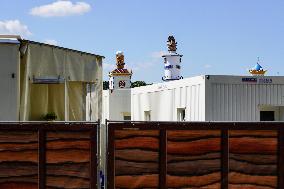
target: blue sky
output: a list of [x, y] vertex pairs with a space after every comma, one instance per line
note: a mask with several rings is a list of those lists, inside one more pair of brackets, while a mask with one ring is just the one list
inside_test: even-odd
[[247, 69], [253, 67], [259, 56], [264, 69], [268, 69], [268, 75], [284, 75], [284, 1], [276, 0], [213, 0], [142, 0], [77, 0], [63, 1], [68, 2], [70, 6], [57, 7], [58, 3], [56, 0], [1, 0], [0, 13], [0, 33], [18, 33], [31, 40], [54, 43], [66, 47], [99, 54], [105, 56], [104, 65], [104, 79], [107, 79], [107, 73], [115, 63], [115, 52], [119, 50], [124, 51], [127, 67], [134, 71], [133, 80], [144, 80], [149, 83], [160, 82], [163, 75], [163, 59], [159, 57], [162, 52], [167, 50], [166, 43], [168, 35], [174, 35], [178, 43], [178, 52], [184, 55], [182, 65], [182, 76], [187, 77], [204, 74], [219, 74], [248, 75]]

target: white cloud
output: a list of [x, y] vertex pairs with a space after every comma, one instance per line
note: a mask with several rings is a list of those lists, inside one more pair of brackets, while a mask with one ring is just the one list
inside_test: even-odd
[[152, 52], [151, 57], [157, 59], [158, 58], [162, 58], [163, 54], [164, 55], [168, 53], [165, 51], [159, 51], [155, 52]]
[[88, 4], [84, 2], [80, 2], [72, 3], [73, 2], [66, 0], [68, 1], [59, 0], [50, 4], [40, 6], [32, 8], [30, 11], [30, 14], [35, 16], [46, 17], [59, 17], [75, 15], [81, 15], [91, 10], [91, 6]]
[[206, 64], [205, 63], [204, 68], [208, 69], [212, 67], [212, 65], [208, 64]]
[[56, 40], [52, 39], [48, 39], [44, 40], [44, 43], [52, 45], [58, 45], [58, 42]]
[[116, 65], [114, 64], [103, 63], [103, 67], [104, 71], [108, 72], [113, 70], [114, 68], [115, 70]]
[[5, 21], [0, 21], [0, 34], [20, 35], [26, 37], [32, 35], [32, 34], [29, 30], [27, 26], [23, 24], [18, 20], [7, 20]]

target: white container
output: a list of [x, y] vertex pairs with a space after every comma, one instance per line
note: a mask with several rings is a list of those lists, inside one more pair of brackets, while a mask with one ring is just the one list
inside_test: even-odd
[[131, 94], [131, 110], [132, 120], [139, 121], [144, 121], [150, 117], [151, 121], [237, 121], [259, 121], [264, 119], [260, 115], [268, 112], [273, 113], [274, 121], [284, 121], [284, 76], [238, 76], [204, 75], [171, 82], [161, 83], [132, 89]]

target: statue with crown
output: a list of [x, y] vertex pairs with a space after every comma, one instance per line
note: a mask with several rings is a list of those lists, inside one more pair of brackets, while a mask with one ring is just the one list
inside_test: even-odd
[[259, 63], [259, 57], [258, 60], [255, 66], [253, 66], [255, 67], [249, 70], [249, 73], [254, 76], [264, 76], [267, 71], [266, 69], [265, 71]]

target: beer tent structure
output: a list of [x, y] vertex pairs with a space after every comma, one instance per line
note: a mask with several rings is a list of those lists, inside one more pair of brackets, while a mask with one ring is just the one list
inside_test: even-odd
[[32, 41], [17, 39], [19, 40], [0, 40], [0, 55], [1, 67], [0, 75], [1, 79], [0, 84], [1, 89], [0, 100], [0, 121], [38, 121], [45, 120], [51, 115], [56, 118], [55, 121], [90, 121], [99, 119], [101, 115], [102, 81], [102, 62], [103, 56], [93, 54], [45, 44]]

